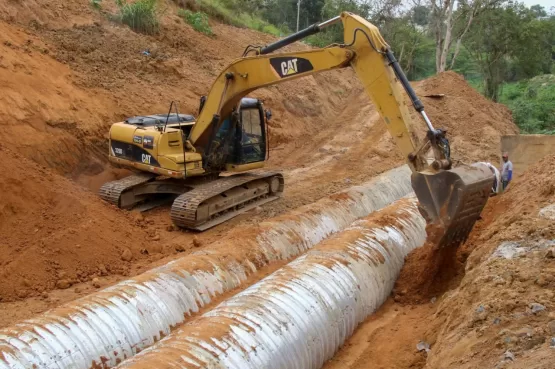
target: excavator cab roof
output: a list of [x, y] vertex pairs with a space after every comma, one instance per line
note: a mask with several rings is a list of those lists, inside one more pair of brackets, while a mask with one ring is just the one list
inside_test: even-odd
[[[183, 125], [193, 125], [197, 119], [193, 115], [185, 114], [177, 114], [173, 113], [171, 114], [156, 114], [144, 116], [135, 116], [125, 119], [124, 123], [137, 126], [137, 127], [146, 128], [153, 127], [166, 124], [166, 120], [169, 127], [172, 127], [180, 124]], [[241, 108], [246, 109], [259, 107], [258, 106], [260, 102], [258, 99], [245, 97], [241, 101]]]
[[179, 114], [171, 113], [168, 118], [168, 114], [157, 114], [145, 116], [136, 116], [125, 119], [125, 123], [133, 125], [144, 128], [151, 127], [162, 124], [165, 124], [167, 119], [168, 126], [176, 123], [187, 124], [187, 123], [194, 124], [195, 120], [196, 120], [194, 116], [185, 114]]
[[252, 108], [256, 108], [260, 102], [258, 99], [245, 97], [241, 99], [241, 108], [245, 109]]

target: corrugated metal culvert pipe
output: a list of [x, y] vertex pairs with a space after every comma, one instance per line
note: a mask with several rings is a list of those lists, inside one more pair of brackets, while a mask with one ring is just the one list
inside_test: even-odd
[[148, 347], [186, 320], [187, 316], [211, 301], [216, 296], [240, 286], [257, 269], [276, 260], [282, 260], [299, 255], [332, 234], [345, 228], [355, 220], [383, 207], [412, 192], [408, 167], [404, 166], [385, 173], [369, 182], [303, 207], [284, 215], [243, 230], [240, 236], [233, 235], [192, 254], [101, 291], [70, 303], [12, 327], [0, 330], [0, 369], [13, 368], [60, 368], [87, 369], [93, 367], [110, 368]]
[[[353, 332], [357, 325], [382, 304], [390, 293], [407, 254], [425, 242], [425, 221], [417, 211], [414, 199], [405, 199], [378, 214], [357, 222], [353, 226], [323, 242], [301, 257], [263, 280], [224, 302], [201, 317], [185, 325], [155, 345], [120, 365], [118, 369], [208, 368], [265, 369], [315, 369], [321, 367]], [[379, 218], [387, 214], [387, 220]]]

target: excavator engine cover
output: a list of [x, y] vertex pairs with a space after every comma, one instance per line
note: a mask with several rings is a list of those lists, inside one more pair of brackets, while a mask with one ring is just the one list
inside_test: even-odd
[[482, 164], [477, 163], [470, 166], [463, 166], [434, 173], [414, 172], [411, 177], [412, 186], [419, 201], [419, 210], [427, 222], [440, 234], [433, 234], [440, 240], [434, 240], [438, 248], [449, 247], [458, 247], [461, 243], [465, 242], [475, 223], [479, 218], [482, 210], [488, 200], [494, 179], [494, 175], [488, 167]]

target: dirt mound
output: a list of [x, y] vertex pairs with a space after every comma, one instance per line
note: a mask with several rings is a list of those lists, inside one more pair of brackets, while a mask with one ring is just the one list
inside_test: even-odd
[[56, 288], [67, 288], [73, 284], [88, 281], [95, 277], [111, 274], [128, 274], [131, 260], [142, 257], [141, 253], [149, 236], [144, 230], [137, 226], [131, 216], [103, 202], [50, 170], [40, 166], [5, 148], [0, 147], [0, 153], [3, 159], [0, 165], [0, 233], [4, 236], [0, 245], [0, 301], [8, 301], [34, 295]]
[[555, 333], [555, 295], [552, 291], [555, 287], [555, 253], [553, 240], [555, 236], [555, 224], [552, 218], [553, 214], [548, 206], [555, 203], [555, 156], [549, 155], [514, 180], [504, 194], [491, 200], [483, 213], [483, 221], [479, 222], [461, 253], [469, 254], [465, 276], [462, 280], [459, 288], [446, 297], [438, 309], [433, 326], [444, 327], [438, 337], [427, 367], [437, 368], [456, 365], [461, 368], [472, 368], [480, 366], [526, 368], [547, 368], [553, 365], [549, 362]]
[[[23, 17], [19, 26], [0, 22], [0, 41], [5, 49], [0, 64], [0, 81], [3, 87], [0, 103], [0, 137], [7, 147], [22, 153], [40, 164], [77, 179], [84, 175], [106, 177], [106, 135], [111, 124], [133, 115], [166, 112], [171, 101], [177, 101], [181, 112], [197, 114], [200, 95], [207, 94], [213, 81], [226, 66], [240, 56], [247, 44], [263, 45], [273, 41], [274, 37], [257, 32], [219, 24], [212, 24], [215, 37], [209, 37], [195, 31], [176, 15], [177, 9], [170, 3], [163, 19], [161, 33], [156, 36], [143, 35], [108, 20], [106, 15], [85, 9], [79, 10], [77, 5], [65, 6], [65, 2], [53, 1], [42, 11], [31, 12], [34, 2], [25, 10], [15, 3], [6, 4], [4, 10], [17, 21], [19, 14]], [[253, 92], [251, 96], [261, 98], [274, 113], [270, 126], [270, 139], [273, 147], [286, 143], [303, 142], [303, 133], [322, 129], [350, 97], [351, 74], [341, 72], [303, 78], [303, 83], [291, 82]], [[67, 12], [53, 24], [46, 20], [57, 4]], [[307, 49], [302, 45], [294, 45], [284, 50]], [[80, 8], [91, 8], [83, 3]], [[73, 11], [76, 20], [69, 16]]]
[[490, 251], [482, 246], [486, 242], [496, 244], [509, 240], [525, 239], [530, 240], [543, 238], [548, 239], [555, 238], [555, 225], [551, 218], [539, 216], [539, 209], [553, 203], [555, 198], [555, 156], [548, 155], [536, 164], [530, 167], [521, 175], [515, 177], [502, 196], [494, 198], [487, 204], [483, 214], [484, 221], [479, 232], [475, 232], [469, 247], [474, 246], [484, 249], [483, 252]]
[[[450, 141], [453, 159], [468, 163], [479, 161], [488, 161], [497, 164], [500, 158], [500, 136], [508, 134], [515, 134], [519, 132], [517, 127], [514, 123], [509, 109], [503, 105], [495, 103], [487, 99], [469, 85], [462, 76], [454, 72], [448, 71], [414, 84], [416, 91], [425, 105], [425, 109], [435, 127], [447, 130], [447, 134]], [[423, 132], [422, 128], [416, 132], [421, 139]], [[413, 112], [413, 116], [421, 121], [417, 113]], [[435, 96], [440, 94], [444, 97]], [[422, 122], [421, 127], [425, 127]]]

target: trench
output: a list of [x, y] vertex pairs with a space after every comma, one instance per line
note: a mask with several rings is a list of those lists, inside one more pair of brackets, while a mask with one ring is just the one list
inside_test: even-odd
[[[250, 233], [241, 238], [221, 241], [204, 249], [106, 289], [47, 312], [36, 317], [0, 331], [0, 368], [70, 368], [113, 367], [152, 345], [184, 323], [191, 315], [198, 312], [217, 297], [240, 286], [259, 269], [270, 264], [297, 257], [331, 235], [344, 229], [354, 221], [386, 206], [412, 192], [410, 184], [410, 170], [405, 165], [387, 172], [366, 183], [300, 208], [288, 214], [263, 222]], [[234, 253], [229, 251], [237, 242], [248, 246], [248, 252]]]

